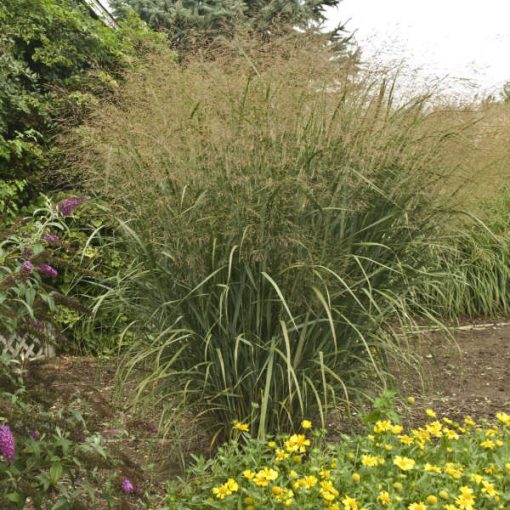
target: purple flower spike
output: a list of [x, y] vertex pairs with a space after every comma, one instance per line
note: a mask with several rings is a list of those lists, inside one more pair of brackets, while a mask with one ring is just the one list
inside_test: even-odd
[[44, 240], [49, 244], [56, 244], [59, 242], [60, 238], [56, 235], [49, 233], [44, 236]]
[[54, 268], [51, 266], [47, 264], [42, 264], [38, 266], [38, 271], [42, 274], [47, 275], [54, 278], [58, 276], [58, 271]]
[[131, 481], [127, 478], [123, 478], [121, 484], [122, 491], [126, 494], [132, 494], [135, 492], [135, 488]]
[[13, 461], [15, 454], [15, 442], [14, 437], [11, 430], [9, 426], [5, 424], [0, 424], [0, 453], [4, 461]]
[[33, 264], [29, 261], [25, 261], [22, 265], [21, 267], [21, 271], [26, 274], [30, 273], [33, 269], [34, 268]]
[[57, 210], [64, 216], [70, 216], [77, 207], [82, 203], [88, 199], [88, 197], [81, 196], [83, 197], [72, 197], [61, 200], [57, 205]]
[[38, 441], [40, 440], [40, 434], [37, 430], [33, 430], [30, 432], [30, 436], [33, 440]]

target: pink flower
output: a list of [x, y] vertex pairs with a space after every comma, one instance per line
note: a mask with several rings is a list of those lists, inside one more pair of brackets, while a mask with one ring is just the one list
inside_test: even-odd
[[34, 268], [33, 264], [29, 261], [25, 261], [22, 265], [21, 268], [21, 272], [26, 274], [30, 273], [33, 269]]
[[14, 437], [11, 430], [9, 426], [5, 424], [0, 424], [0, 453], [4, 461], [13, 461], [15, 454], [15, 442]]
[[46, 233], [48, 234], [45, 234], [44, 239], [48, 244], [57, 244], [59, 241], [60, 240], [58, 236], [50, 233]]
[[81, 197], [72, 197], [61, 200], [57, 205], [57, 210], [64, 216], [70, 216], [77, 207], [82, 203], [88, 199], [88, 197], [83, 196]]
[[121, 483], [121, 487], [122, 491], [126, 494], [132, 494], [135, 492], [135, 488], [131, 481], [127, 478], [123, 478]]
[[58, 271], [54, 268], [51, 266], [47, 264], [42, 264], [38, 266], [38, 271], [42, 274], [47, 275], [54, 278], [58, 276]]

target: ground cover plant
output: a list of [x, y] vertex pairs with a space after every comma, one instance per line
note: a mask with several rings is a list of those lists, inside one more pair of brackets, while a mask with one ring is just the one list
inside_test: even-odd
[[375, 421], [365, 435], [343, 436], [338, 443], [324, 443], [322, 431], [314, 431], [312, 421], [303, 420], [301, 430], [291, 435], [280, 435], [261, 441], [251, 437], [248, 424], [234, 423], [234, 438], [222, 447], [214, 459], [199, 459], [190, 471], [187, 483], [172, 483], [165, 509], [185, 510], [197, 508], [259, 509], [298, 508], [302, 510], [322, 508], [333, 510], [364, 510], [374, 509], [431, 510], [506, 509], [510, 502], [510, 414], [498, 413], [495, 420], [475, 422], [469, 415], [461, 422], [454, 422], [446, 416], [437, 416], [434, 410], [426, 409], [427, 421], [421, 426], [407, 430], [399, 423], [386, 418]]

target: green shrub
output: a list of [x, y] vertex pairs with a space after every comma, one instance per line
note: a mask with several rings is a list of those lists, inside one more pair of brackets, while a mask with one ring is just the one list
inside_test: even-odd
[[47, 189], [55, 187], [54, 179], [49, 180], [47, 174], [61, 157], [54, 144], [54, 138], [63, 128], [76, 125], [100, 98], [112, 93], [118, 86], [118, 81], [124, 71], [135, 63], [149, 47], [154, 48], [160, 40], [139, 21], [131, 17], [117, 30], [112, 29], [93, 17], [85, 3], [72, 0], [4, 0], [0, 8], [0, 179], [18, 180], [27, 179], [31, 198], [35, 197], [43, 184]]
[[100, 502], [112, 505], [118, 500], [117, 475], [106, 472], [105, 467], [110, 469], [115, 465], [100, 436], [89, 434], [82, 416], [78, 410], [68, 409], [46, 411], [27, 397], [20, 366], [6, 355], [0, 354], [0, 361], [0, 502], [5, 510], [26, 508], [28, 504], [42, 510], [64, 510], [74, 508], [87, 508]]

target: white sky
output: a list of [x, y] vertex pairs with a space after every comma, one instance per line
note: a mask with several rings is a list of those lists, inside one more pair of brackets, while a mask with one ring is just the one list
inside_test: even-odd
[[[362, 48], [364, 59], [391, 65], [403, 59], [411, 69], [418, 70], [417, 75], [425, 82], [431, 77], [442, 78], [442, 87], [458, 94], [472, 96], [477, 92], [489, 91], [499, 93], [505, 81], [510, 81], [510, 0], [343, 0], [336, 9], [328, 9], [328, 28], [348, 19], [347, 30], [356, 32], [355, 38]], [[413, 79], [416, 84], [416, 74]]]

